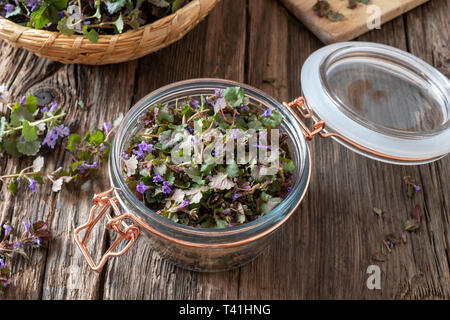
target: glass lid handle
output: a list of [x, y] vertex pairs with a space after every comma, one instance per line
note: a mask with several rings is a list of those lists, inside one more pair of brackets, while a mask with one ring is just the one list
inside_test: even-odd
[[[130, 214], [120, 214], [120, 210], [118, 206], [118, 198], [109, 196], [114, 190], [113, 188], [105, 192], [95, 195], [93, 199], [93, 206], [91, 209], [88, 222], [74, 230], [74, 239], [91, 269], [96, 272], [100, 272], [110, 257], [116, 257], [121, 256], [127, 252], [133, 245], [140, 233], [140, 229], [134, 225], [127, 225], [123, 219], [129, 219], [136, 222], [136, 218]], [[94, 261], [86, 246], [87, 240], [93, 228], [105, 213], [107, 218], [106, 228], [114, 231], [119, 235], [107, 251], [103, 255], [99, 263], [97, 265]], [[129, 241], [121, 251], [115, 251], [114, 250], [124, 238]], [[86, 230], [83, 240], [80, 239], [79, 232], [85, 229]], [[108, 212], [111, 207], [117, 216], [113, 218]]]
[[[313, 109], [308, 105], [303, 97], [299, 97], [289, 103], [283, 102], [282, 104], [298, 122], [304, 134], [306, 140], [311, 140], [315, 135], [319, 135], [322, 138], [332, 137], [339, 140], [347, 145], [363, 152], [364, 153], [368, 153], [376, 157], [381, 158], [398, 161], [411, 162], [419, 162], [436, 160], [441, 157], [421, 158], [407, 158], [394, 156], [378, 152], [369, 148], [360, 145], [340, 134], [336, 132], [331, 132], [325, 129], [326, 124], [324, 120], [320, 120], [314, 113]], [[311, 120], [313, 124], [312, 130], [306, 125], [305, 120]]]

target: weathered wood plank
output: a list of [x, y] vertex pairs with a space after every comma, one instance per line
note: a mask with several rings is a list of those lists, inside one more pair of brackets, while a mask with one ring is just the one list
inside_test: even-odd
[[[147, 56], [139, 61], [139, 72], [136, 82], [135, 102], [139, 99], [155, 89], [167, 84], [186, 79], [204, 77], [218, 77], [242, 81], [244, 77], [245, 39], [245, 1], [222, 1], [211, 13], [206, 20], [179, 42], [157, 53]], [[108, 263], [107, 267], [103, 299], [237, 299], [239, 270], [221, 273], [196, 273], [178, 268], [163, 260], [159, 256], [142, 237], [130, 251], [119, 259], [113, 259]], [[229, 23], [224, 17], [233, 17], [233, 22]]]
[[[11, 197], [6, 190], [6, 185], [2, 185], [2, 192], [7, 195], [5, 201], [1, 202], [2, 221], [10, 220], [13, 225], [17, 225], [24, 221], [41, 219], [47, 221], [50, 229], [55, 236], [48, 249], [33, 252], [30, 264], [19, 258], [13, 269], [15, 274], [13, 283], [5, 298], [10, 299], [88, 299], [97, 298], [99, 293], [100, 277], [89, 270], [80, 253], [73, 243], [72, 236], [74, 228], [87, 220], [93, 194], [106, 188], [109, 183], [105, 164], [99, 177], [93, 182], [72, 190], [64, 190], [58, 194], [53, 193], [49, 186], [38, 188], [37, 194], [31, 194], [26, 185], [22, 183], [20, 193], [24, 196]], [[65, 123], [70, 125], [71, 131], [83, 134], [88, 129], [101, 126], [104, 121], [114, 120], [120, 112], [124, 112], [131, 104], [134, 82], [134, 73], [136, 62], [103, 68], [82, 66], [67, 66], [44, 59], [40, 59], [20, 49], [15, 49], [2, 42], [2, 70], [0, 82], [9, 84], [13, 94], [17, 97], [41, 87], [48, 87], [58, 93], [57, 103], [62, 103], [67, 114]], [[46, 169], [53, 170], [62, 165], [70, 163], [72, 157], [62, 148], [58, 148], [47, 158]], [[104, 230], [98, 229], [93, 232], [91, 249], [96, 249], [98, 259], [99, 249], [104, 247]], [[10, 160], [2, 168], [1, 172], [12, 172], [14, 167], [23, 168], [25, 164], [20, 160]], [[78, 100], [96, 102], [89, 110], [82, 111], [77, 105]], [[116, 76], [104, 78], [105, 73]]]

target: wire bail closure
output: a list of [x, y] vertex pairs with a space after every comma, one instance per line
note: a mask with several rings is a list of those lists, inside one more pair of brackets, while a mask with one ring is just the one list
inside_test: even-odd
[[[93, 207], [91, 208], [88, 221], [74, 230], [74, 239], [81, 251], [85, 259], [92, 270], [98, 273], [100, 272], [110, 257], [116, 257], [121, 256], [127, 252], [133, 245], [140, 233], [140, 229], [136, 226], [126, 224], [124, 220], [127, 219], [135, 220], [136, 218], [129, 213], [121, 214], [118, 204], [118, 199], [114, 196], [109, 196], [109, 194], [113, 192], [114, 188], [112, 188], [107, 191], [95, 195], [93, 199]], [[107, 219], [106, 226], [107, 230], [112, 230], [118, 234], [117, 238], [110, 247], [103, 255], [99, 263], [97, 265], [94, 261], [86, 246], [87, 240], [93, 228], [105, 214]], [[124, 238], [129, 241], [121, 251], [115, 251], [114, 250]], [[79, 233], [86, 228], [86, 231], [82, 241], [80, 240]], [[112, 217], [108, 212], [111, 207], [115, 213], [115, 217]], [[98, 208], [100, 210], [97, 214]]]
[[[376, 157], [386, 159], [404, 162], [412, 162], [433, 161], [438, 159], [441, 157], [419, 158], [413, 158], [399, 157], [390, 155], [376, 151], [358, 144], [339, 133], [335, 132], [325, 132], [324, 129], [326, 124], [324, 120], [320, 120], [314, 113], [313, 109], [307, 105], [304, 97], [299, 97], [289, 103], [283, 102], [282, 104], [297, 120], [304, 134], [306, 140], [311, 140], [315, 135], [319, 135], [322, 138], [332, 137], [340, 140], [346, 145], [366, 153], [376, 156]], [[313, 128], [311, 131], [303, 120], [311, 119], [313, 122]]]

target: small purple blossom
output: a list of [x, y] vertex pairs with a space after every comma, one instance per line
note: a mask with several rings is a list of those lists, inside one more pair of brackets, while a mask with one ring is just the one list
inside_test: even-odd
[[3, 259], [0, 258], [0, 270], [6, 267], [7, 266]]
[[13, 12], [14, 8], [15, 8], [14, 5], [10, 4], [6, 4], [4, 7], [4, 9], [5, 9], [7, 13], [9, 13]]
[[192, 127], [188, 126], [187, 125], [185, 129], [192, 135], [193, 133], [194, 135], [194, 129]]
[[269, 117], [272, 113], [272, 109], [268, 108], [263, 112], [262, 116], [267, 117]]
[[136, 188], [137, 192], [141, 193], [139, 194], [144, 194], [147, 189], [148, 191], [149, 187], [147, 186], [142, 182], [140, 182], [137, 186]]
[[156, 172], [154, 178], [153, 176], [153, 181], [154, 183], [163, 182], [163, 178], [157, 173]]
[[414, 189], [417, 194], [421, 189], [421, 187], [422, 186], [418, 185], [413, 184]]
[[121, 157], [125, 160], [129, 160], [129, 156], [126, 152], [122, 152]]
[[31, 227], [30, 222], [25, 222], [24, 220], [23, 224], [27, 233], [30, 232], [30, 225]]
[[36, 9], [39, 4], [39, 0], [25, 0], [25, 4], [29, 9], [30, 7], [31, 12], [32, 12]]
[[56, 133], [59, 137], [63, 138], [70, 135], [70, 129], [66, 126], [63, 124], [62, 124], [58, 127], [54, 128], [54, 129]]
[[49, 112], [49, 113], [53, 114], [58, 108], [58, 104], [56, 102], [52, 102], [51, 105]]
[[43, 107], [40, 109], [41, 113], [42, 114], [43, 114], [49, 110], [48, 107]]
[[229, 215], [231, 213], [231, 209], [229, 208], [225, 208], [227, 209], [222, 210], [222, 213], [226, 215]]
[[189, 105], [193, 108], [195, 109], [199, 107], [200, 106], [200, 102], [198, 100], [191, 98], [189, 101]]
[[232, 196], [232, 200], [235, 201], [242, 196], [241, 195], [240, 193], [234, 193]]
[[35, 240], [35, 242], [37, 246], [41, 246], [42, 242], [41, 238], [37, 237]]
[[63, 138], [69, 135], [70, 133], [70, 129], [63, 124], [62, 123], [59, 127], [55, 127], [48, 131], [47, 134], [42, 143], [42, 145], [46, 145], [52, 149], [54, 149], [54, 148], [59, 137]]
[[9, 278], [6, 282], [3, 283], [5, 284], [3, 284], [5, 288], [9, 286], [11, 281]]
[[87, 169], [93, 169], [97, 167], [98, 166], [98, 162], [96, 161], [91, 164], [87, 164], [86, 162], [82, 162], [82, 164], [77, 166], [77, 170], [82, 174], [80, 175], [86, 175], [87, 173]]
[[36, 192], [36, 188], [37, 182], [35, 179], [30, 179], [29, 188], [33, 191], [31, 192]]
[[291, 193], [292, 189], [292, 187], [287, 187], [287, 193]]
[[137, 159], [142, 160], [144, 157], [144, 152], [141, 150], [140, 149], [136, 150], [133, 149], [132, 152], [136, 155]]
[[5, 236], [8, 236], [12, 230], [12, 227], [6, 224], [5, 223], [3, 227], [5, 230]]
[[241, 107], [240, 110], [243, 111], [250, 111], [250, 109], [248, 105], [245, 105]]
[[180, 208], [183, 208], [188, 206], [189, 205], [189, 201], [185, 200], [184, 199], [180, 206]]
[[100, 152], [103, 152], [106, 148], [105, 144], [104, 146], [103, 144], [99, 149]]
[[172, 188], [172, 183], [171, 185], [168, 181], [164, 181], [163, 184], [163, 185], [162, 189], [165, 194], [170, 194], [172, 191], [171, 186]]
[[112, 129], [111, 123], [110, 125], [108, 122], [105, 122], [103, 125], [104, 130], [107, 132], [111, 131]]
[[23, 247], [23, 245], [19, 242], [18, 241], [14, 243], [13, 246], [13, 250], [15, 250], [19, 248], [19, 247]]

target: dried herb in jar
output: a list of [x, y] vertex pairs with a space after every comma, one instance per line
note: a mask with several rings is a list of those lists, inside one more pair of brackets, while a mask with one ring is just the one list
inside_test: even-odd
[[240, 225], [254, 220], [267, 214], [284, 200], [292, 188], [292, 178], [295, 168], [287, 144], [288, 135], [279, 129], [283, 117], [275, 110], [251, 103], [241, 87], [232, 87], [225, 90], [216, 90], [215, 94], [208, 96], [190, 97], [167, 104], [152, 105], [140, 120], [140, 131], [130, 139], [129, 144], [122, 154], [123, 174], [128, 186], [145, 205], [159, 214], [178, 223], [193, 227], [212, 228], [225, 228]]

